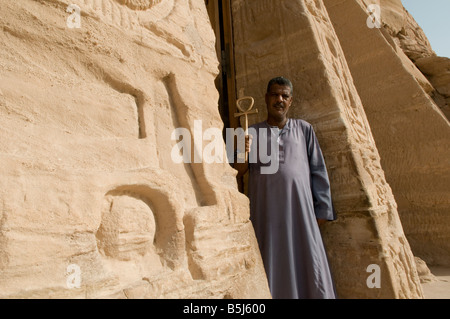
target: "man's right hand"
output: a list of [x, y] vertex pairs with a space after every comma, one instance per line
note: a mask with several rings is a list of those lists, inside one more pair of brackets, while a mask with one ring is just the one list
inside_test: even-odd
[[[245, 157], [245, 153], [244, 153], [239, 154], [238, 152], [238, 158], [234, 165], [234, 167], [238, 172], [238, 176], [243, 176], [247, 171], [249, 167], [248, 162], [248, 156], [244, 162], [243, 160]], [[251, 152], [250, 151], [252, 143], [253, 136], [251, 135], [246, 135], [245, 138], [245, 151], [247, 154]]]

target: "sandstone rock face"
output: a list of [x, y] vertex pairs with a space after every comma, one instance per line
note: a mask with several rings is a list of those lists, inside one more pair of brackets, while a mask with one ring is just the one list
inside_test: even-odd
[[[223, 126], [217, 110], [218, 93], [214, 85], [218, 64], [214, 46], [215, 40], [203, 1], [155, 0], [129, 0], [11, 1], [1, 0], [0, 5], [1, 19], [0, 86], [0, 163], [2, 168], [0, 182], [0, 297], [5, 298], [195, 298], [269, 298], [270, 294], [249, 217], [248, 200], [238, 192], [234, 172], [224, 160], [211, 163], [174, 163], [171, 154], [177, 141], [171, 138], [175, 128], [185, 128], [194, 136], [194, 120], [202, 120], [203, 129]], [[202, 145], [195, 144], [195, 151], [202, 151]]]
[[441, 109], [445, 116], [450, 120], [450, 58], [433, 56], [419, 58], [415, 62], [416, 66], [426, 75], [432, 85], [433, 85], [434, 89], [431, 95], [436, 103]]
[[421, 283], [428, 283], [437, 281], [437, 277], [432, 274], [427, 265], [423, 260], [418, 257], [415, 257], [415, 261], [420, 279]]
[[[419, 80], [416, 72], [404, 57], [404, 52], [411, 57], [411, 53], [401, 48], [391, 35], [400, 28], [412, 29], [414, 20], [396, 5], [396, 1], [382, 3], [381, 17], [386, 19], [386, 25], [380, 29], [367, 27], [364, 22], [367, 18], [367, 11], [365, 6], [349, 0], [336, 3], [332, 1], [325, 1], [328, 10], [348, 62], [356, 88], [364, 106], [381, 159], [381, 164], [385, 172], [387, 181], [392, 188], [397, 204], [403, 227], [414, 254], [431, 264], [450, 265], [449, 227], [450, 223], [450, 182], [450, 138], [450, 126], [448, 120], [442, 113], [424, 89], [424, 82]], [[424, 36], [414, 36], [420, 28], [416, 25], [414, 34], [407, 33], [411, 42], [416, 42], [414, 53], [429, 56], [415, 61], [429, 61], [420, 67], [429, 71], [427, 76], [431, 81], [430, 73], [436, 77], [431, 83], [435, 91], [435, 83], [441, 83], [440, 90], [445, 93], [445, 82], [450, 83], [445, 75], [437, 76], [446, 72], [446, 64], [449, 59], [435, 57]], [[392, 18], [392, 12], [398, 12], [396, 18]], [[353, 35], [352, 39], [347, 36], [351, 31]], [[355, 23], [349, 24], [349, 19]], [[346, 12], [345, 19], [342, 12]]]
[[450, 82], [449, 69], [450, 59], [447, 57], [438, 57], [434, 51], [424, 32], [411, 15], [403, 6], [400, 0], [379, 1], [373, 0], [359, 0], [364, 8], [371, 4], [376, 3], [381, 4], [381, 20], [383, 24], [382, 30], [387, 32], [391, 36], [391, 40], [395, 42], [408, 57], [427, 78], [431, 84], [433, 88], [428, 92], [435, 102], [441, 109], [447, 118], [450, 119]]
[[365, 8], [372, 4], [377, 4], [381, 6], [380, 19], [383, 25], [383, 29], [387, 31], [399, 45], [409, 58], [414, 61], [422, 57], [435, 55], [430, 43], [421, 27], [416, 22], [409, 12], [404, 8], [401, 0], [358, 0], [364, 9]]

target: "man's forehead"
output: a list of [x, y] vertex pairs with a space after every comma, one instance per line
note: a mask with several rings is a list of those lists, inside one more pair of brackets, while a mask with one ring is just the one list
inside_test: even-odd
[[273, 84], [270, 88], [269, 92], [272, 93], [277, 93], [290, 94], [291, 90], [290, 86], [286, 85]]

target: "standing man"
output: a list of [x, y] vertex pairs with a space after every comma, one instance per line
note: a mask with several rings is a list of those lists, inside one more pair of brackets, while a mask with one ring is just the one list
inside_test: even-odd
[[[269, 82], [265, 99], [268, 115], [267, 120], [251, 126], [250, 134], [246, 139], [246, 148], [250, 153], [250, 163], [236, 163], [235, 167], [242, 176], [249, 168], [249, 192], [251, 220], [253, 224], [264, 264], [272, 296], [274, 299], [336, 298], [335, 291], [319, 226], [327, 221], [335, 219], [332, 204], [328, 175], [322, 154], [312, 126], [305, 121], [298, 119], [290, 119], [287, 115], [293, 99], [292, 95], [293, 91], [292, 82], [282, 77], [277, 77]], [[273, 145], [271, 139], [277, 139], [278, 155], [278, 169], [275, 173], [263, 174], [261, 168], [270, 164], [260, 162], [260, 144]], [[261, 135], [264, 130], [266, 138], [261, 139]]]

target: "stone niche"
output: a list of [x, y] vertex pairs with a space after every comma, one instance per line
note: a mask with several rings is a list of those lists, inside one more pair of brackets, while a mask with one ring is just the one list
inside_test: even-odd
[[154, 255], [156, 249], [154, 245], [156, 229], [155, 217], [149, 205], [143, 201], [132, 196], [122, 195], [106, 201], [108, 208], [102, 212], [102, 222], [96, 234], [99, 250], [105, 255], [120, 260], [131, 260], [135, 257], [143, 256], [147, 254]]

